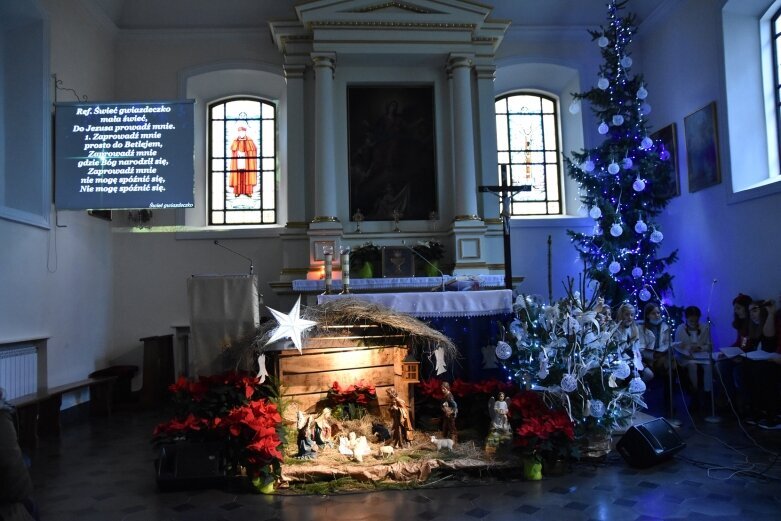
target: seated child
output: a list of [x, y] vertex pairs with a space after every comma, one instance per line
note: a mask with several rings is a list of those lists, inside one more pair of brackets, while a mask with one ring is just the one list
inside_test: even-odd
[[703, 353], [708, 357], [712, 351], [712, 346], [709, 329], [709, 324], [700, 325], [701, 311], [697, 306], [689, 306], [684, 310], [685, 322], [679, 325], [676, 331], [675, 338], [680, 344], [677, 350], [680, 354], [677, 360], [679, 366], [686, 369], [693, 394], [692, 409], [704, 409], [707, 403], [707, 397], [702, 395], [712, 392], [712, 365], [707, 358], [700, 357], [705, 363], [696, 363], [697, 353]]

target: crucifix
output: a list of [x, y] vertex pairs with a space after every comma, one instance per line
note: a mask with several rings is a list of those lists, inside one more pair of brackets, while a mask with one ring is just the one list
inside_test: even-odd
[[500, 166], [501, 174], [500, 179], [501, 185], [478, 186], [478, 191], [482, 193], [486, 192], [495, 194], [501, 199], [501, 215], [503, 223], [503, 235], [505, 278], [505, 287], [512, 290], [512, 275], [511, 258], [510, 235], [511, 198], [517, 193], [523, 191], [531, 191], [531, 185], [512, 185], [508, 176], [508, 169], [506, 163]]

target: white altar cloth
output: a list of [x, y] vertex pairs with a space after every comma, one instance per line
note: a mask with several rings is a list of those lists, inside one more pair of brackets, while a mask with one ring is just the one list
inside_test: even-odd
[[[433, 289], [443, 287], [443, 277], [410, 277], [408, 278], [352, 278], [350, 282], [350, 290], [356, 292], [389, 291], [398, 291], [420, 289]], [[476, 281], [480, 289], [497, 289], [505, 287], [505, 275], [480, 275], [456, 276], [444, 275], [444, 285], [461, 282]], [[325, 290], [325, 284], [323, 280], [310, 280], [301, 279], [292, 281], [292, 289], [296, 292], [321, 292]], [[332, 285], [333, 291], [342, 291], [342, 280], [334, 279]]]
[[355, 298], [387, 307], [395, 311], [406, 313], [418, 318], [455, 317], [475, 317], [507, 314], [512, 312], [512, 291], [507, 289], [500, 290], [471, 291], [463, 292], [427, 292], [342, 294], [318, 295], [317, 300], [318, 304], [344, 298]]

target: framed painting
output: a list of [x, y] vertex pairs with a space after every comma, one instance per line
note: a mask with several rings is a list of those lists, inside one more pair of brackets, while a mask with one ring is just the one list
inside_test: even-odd
[[415, 258], [412, 250], [406, 247], [386, 246], [382, 248], [382, 276], [385, 278], [403, 278], [414, 277], [415, 273]]
[[668, 156], [666, 160], [671, 164], [669, 189], [660, 195], [669, 198], [680, 195], [680, 187], [678, 161], [677, 147], [676, 124], [672, 123], [651, 134], [653, 141], [660, 144], [660, 154], [666, 151]]
[[395, 211], [401, 220], [427, 220], [437, 209], [436, 150], [435, 143], [434, 94], [433, 86], [347, 86], [348, 151], [349, 163], [348, 167], [350, 215], [362, 215], [365, 221], [393, 221]]
[[719, 160], [718, 138], [716, 112], [716, 105], [714, 101], [684, 118], [688, 173], [689, 192], [695, 192], [719, 184], [721, 180]]

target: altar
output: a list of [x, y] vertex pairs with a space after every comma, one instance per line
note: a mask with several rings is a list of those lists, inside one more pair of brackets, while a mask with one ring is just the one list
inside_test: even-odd
[[[354, 298], [384, 306], [399, 312], [406, 313], [427, 323], [450, 338], [459, 349], [460, 358], [453, 367], [447, 367], [447, 373], [438, 377], [450, 380], [458, 378], [474, 381], [502, 376], [502, 370], [495, 356], [495, 345], [501, 338], [500, 324], [507, 324], [512, 318], [512, 290], [502, 289], [477, 291], [437, 291], [396, 293], [322, 294], [317, 297], [318, 304], [345, 298]], [[424, 378], [435, 376], [435, 360], [421, 360], [421, 373]]]

